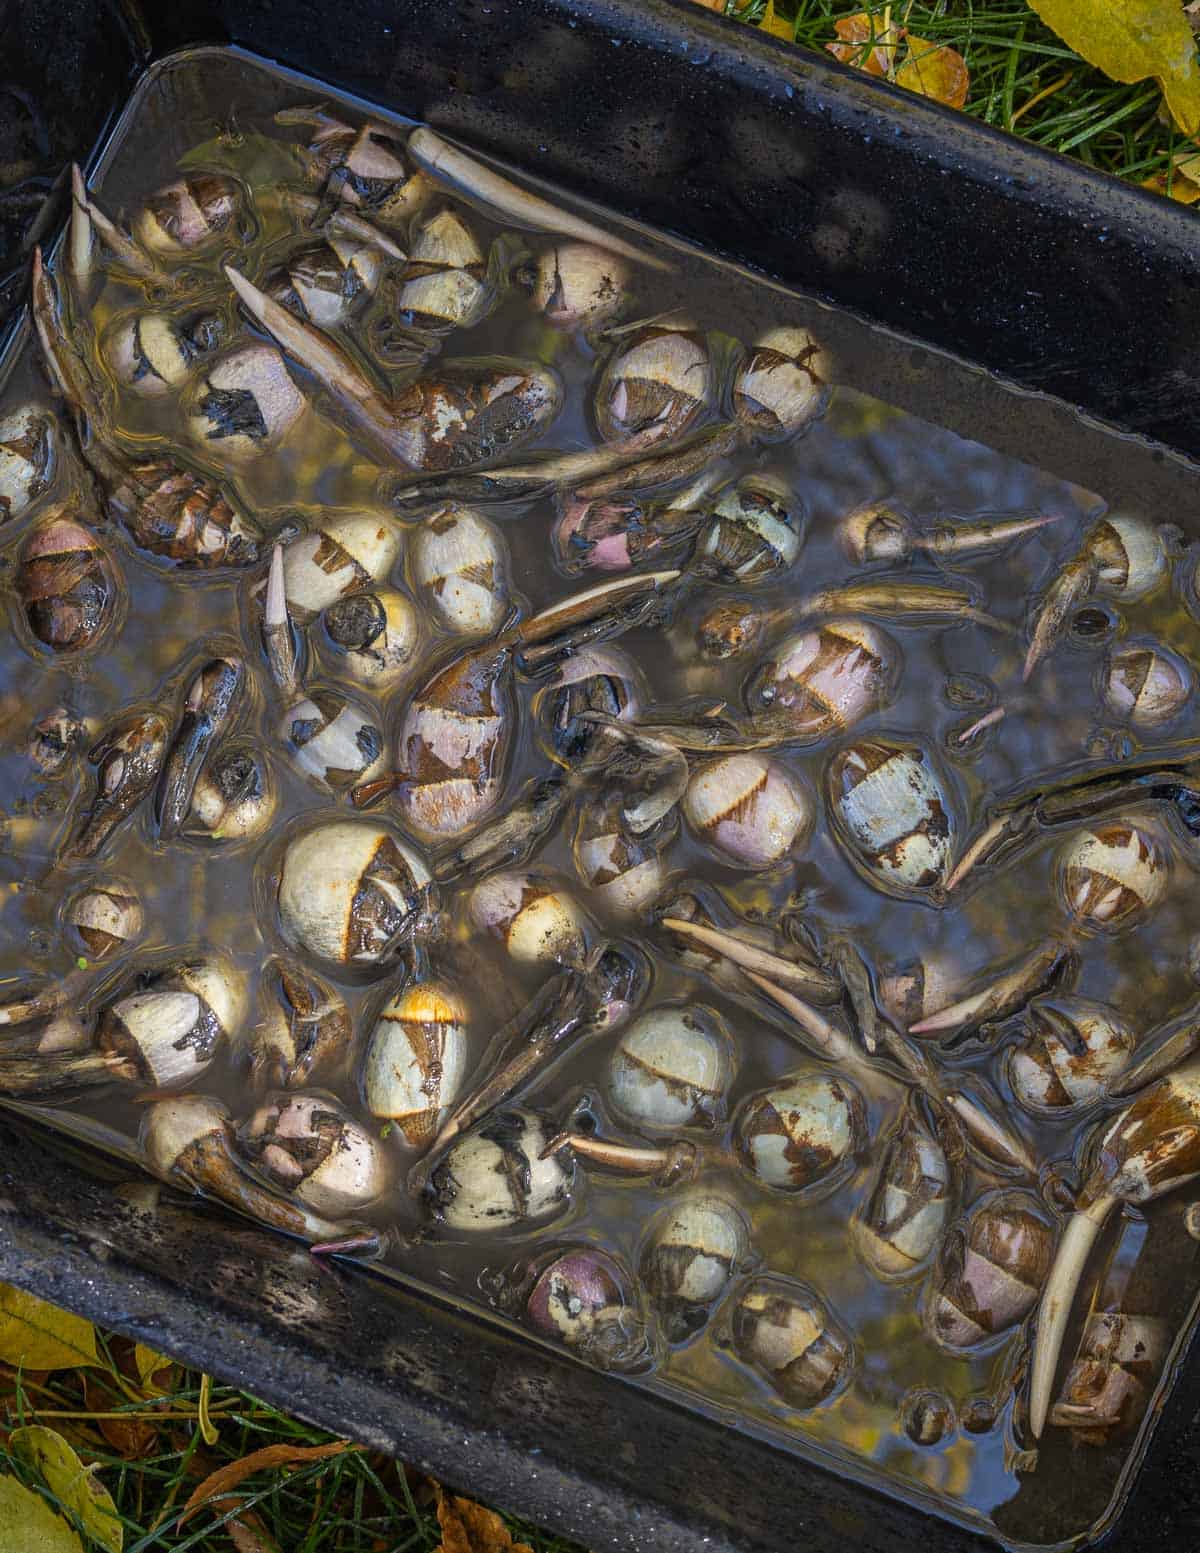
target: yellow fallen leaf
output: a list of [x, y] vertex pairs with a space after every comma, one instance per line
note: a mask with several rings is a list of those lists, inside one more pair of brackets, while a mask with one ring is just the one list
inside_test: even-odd
[[878, 77], [884, 77], [891, 72], [902, 31], [898, 26], [866, 12], [862, 12], [835, 20], [834, 29], [840, 42], [826, 44], [826, 50], [841, 62]]
[[894, 76], [897, 85], [955, 108], [961, 108], [966, 100], [969, 88], [969, 74], [963, 57], [954, 49], [915, 37], [911, 32], [907, 34], [907, 55]]
[[172, 1360], [139, 1342], [134, 1347], [134, 1361], [142, 1388], [147, 1394], [164, 1395], [162, 1389], [153, 1378], [161, 1371], [170, 1367]]
[[1172, 115], [1186, 134], [1195, 135], [1200, 127], [1200, 75], [1193, 32], [1178, 0], [1030, 0], [1033, 11], [1078, 54], [1116, 81], [1130, 83], [1153, 77], [1160, 85]]
[[1176, 154], [1172, 159], [1170, 169], [1152, 175], [1143, 181], [1141, 186], [1186, 206], [1194, 205], [1200, 198], [1200, 153], [1190, 150]]
[[761, 30], [790, 42], [794, 41], [795, 33], [795, 26], [794, 22], [778, 16], [775, 11], [774, 0], [767, 0], [767, 5], [758, 25]]
[[40, 1425], [18, 1427], [10, 1436], [9, 1447], [17, 1458], [34, 1468], [56, 1500], [72, 1513], [93, 1543], [110, 1553], [122, 1553], [124, 1530], [111, 1496], [92, 1471], [86, 1469], [68, 1442], [54, 1430]]
[[46, 1371], [99, 1364], [94, 1329], [87, 1320], [62, 1310], [10, 1285], [0, 1283], [0, 1361], [11, 1366]]
[[1173, 164], [1176, 175], [1182, 174], [1186, 178], [1195, 183], [1200, 183], [1200, 153], [1191, 153], [1174, 158]]
[[1200, 186], [1181, 174], [1176, 170], [1169, 187], [1166, 173], [1158, 173], [1143, 181], [1141, 186], [1161, 195], [1168, 195], [1171, 199], [1184, 205], [1191, 205], [1200, 200]]
[[35, 1491], [27, 1488], [10, 1475], [0, 1476], [0, 1548], [27, 1553], [82, 1553], [82, 1543], [76, 1531]]

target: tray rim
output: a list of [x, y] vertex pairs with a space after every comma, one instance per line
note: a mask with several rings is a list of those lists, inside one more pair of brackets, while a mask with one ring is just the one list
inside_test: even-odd
[[[121, 128], [126, 118], [136, 112], [140, 93], [149, 89], [161, 74], [179, 64], [195, 58], [197, 54], [208, 50], [220, 54], [232, 54], [251, 64], [268, 63], [275, 71], [283, 71], [298, 82], [309, 83], [312, 78], [273, 61], [266, 61], [253, 51], [236, 45], [218, 44], [201, 44], [167, 52], [152, 59], [134, 82], [119, 116], [102, 137], [99, 155], [93, 160], [96, 170], [103, 171], [110, 153], [115, 154]], [[924, 113], [953, 124], [957, 130], [968, 124], [970, 132], [1010, 149], [1015, 145], [1021, 145], [1025, 153], [1033, 155], [1044, 163], [1068, 167], [1073, 181], [1092, 179], [1105, 188], [1115, 187], [1136, 196], [1139, 203], [1149, 208], [1169, 204], [1144, 191], [1131, 189], [1086, 168], [1079, 167], [1054, 153], [1023, 145], [1001, 131], [970, 121], [964, 121], [961, 116], [936, 104], [919, 102], [915, 105]], [[1035, 1546], [1048, 1549], [1078, 1546], [1080, 1540], [1107, 1535], [1123, 1506], [1125, 1477], [1134, 1475], [1154, 1432], [1151, 1420], [1158, 1410], [1152, 1407], [1148, 1413], [1146, 1424], [1140, 1432], [1137, 1445], [1131, 1449], [1112, 1502], [1092, 1528], [1064, 1542]], [[77, 1259], [72, 1251], [62, 1252], [61, 1247], [55, 1247], [53, 1239], [48, 1233], [40, 1239], [47, 1254], [56, 1255], [82, 1277], [84, 1290], [74, 1307], [108, 1324], [122, 1330], [122, 1322], [109, 1315], [107, 1303], [98, 1299], [93, 1300], [86, 1290], [104, 1281], [96, 1276], [94, 1268]], [[814, 69], [819, 73], [831, 73], [847, 77], [857, 90], [864, 84], [856, 78], [856, 73], [832, 61], [811, 61], [809, 56], [777, 40], [759, 38], [756, 43], [765, 48], [785, 51], [785, 57], [801, 57], [808, 68]], [[9, 1281], [37, 1292], [45, 1293], [48, 1279], [50, 1284], [57, 1282], [57, 1275], [48, 1275], [44, 1269], [37, 1282], [24, 1278], [22, 1264], [10, 1270], [9, 1246], [0, 1245], [0, 1268]], [[945, 1523], [961, 1526], [965, 1530], [981, 1530], [971, 1525], [968, 1517], [958, 1518], [942, 1501], [935, 1501], [925, 1507], [925, 1513], [934, 1515]], [[108, 1286], [109, 1296], [128, 1295], [136, 1289], [136, 1282], [122, 1277], [115, 1262], [106, 1267], [106, 1276], [112, 1275]], [[724, 31], [737, 25], [722, 18], [698, 15], [689, 9], [686, 13], [690, 19], [720, 27]], [[651, 9], [683, 10], [688, 0], [651, 0]], [[887, 1497], [892, 1497], [886, 1484], [876, 1479], [873, 1472], [869, 1472], [869, 1488]], [[1186, 1348], [1195, 1336], [1194, 1324], [1200, 1301], [1200, 1293], [1190, 1319], [1193, 1329], [1181, 1343]], [[25, 1224], [21, 1232], [29, 1244], [38, 1243], [39, 1238], [36, 1231]], [[123, 1329], [135, 1334], [152, 1336], [153, 1327], [142, 1330], [131, 1321]], [[910, 95], [884, 83], [883, 91], [893, 98], [906, 98]], [[1182, 221], [1188, 219], [1183, 212], [1170, 209], [1166, 213], [1174, 217], [1182, 235]], [[808, 1454], [807, 1460], [817, 1471], [826, 1472], [832, 1470], [815, 1461]], [[285, 1394], [276, 1399], [286, 1406], [295, 1406], [295, 1399]], [[703, 1418], [684, 1403], [678, 1403], [691, 1418]], [[899, 1497], [911, 1503], [917, 1497], [906, 1489]], [[625, 5], [613, 5], [606, 2], [605, 9], [629, 10]], [[743, 1549], [748, 1544], [729, 1542], [729, 1549]], [[839, 1468], [832, 1469], [845, 1478], [844, 1464], [839, 1463]], [[1006, 1546], [1019, 1548], [1033, 1545], [1007, 1542]], [[993, 1538], [996, 1534], [985, 1526], [983, 1535]], [[362, 99], [358, 99], [364, 108], [378, 108]], [[694, 1540], [679, 1543], [680, 1548], [694, 1546]], [[714, 1541], [707, 1545], [719, 1551], [723, 1545]], [[682, 1534], [694, 1539], [694, 1531], [690, 1528]], [[235, 1368], [226, 1372], [236, 1381], [237, 1373]], [[872, 83], [869, 89], [874, 94], [880, 89]], [[203, 1363], [207, 1360], [197, 1349], [197, 1356]], [[477, 1316], [486, 1320], [486, 1312], [478, 1311]], [[249, 1327], [244, 1330], [247, 1338], [253, 1334]], [[354, 94], [342, 91], [343, 96], [353, 98]], [[5, 1228], [4, 1220], [0, 1218], [0, 1228]], [[185, 1294], [181, 1308], [187, 1307]], [[414, 1284], [414, 1290], [420, 1291], [420, 1284]], [[912, 105], [904, 102], [906, 112]], [[1186, 455], [1177, 455], [1186, 463]], [[1019, 392], [1030, 392], [1018, 386]], [[64, 1221], [62, 1229], [70, 1228]], [[667, 1548], [668, 1543], [656, 1544]], [[589, 1484], [589, 1491], [597, 1492]], [[1175, 456], [1176, 450], [1168, 450]]]

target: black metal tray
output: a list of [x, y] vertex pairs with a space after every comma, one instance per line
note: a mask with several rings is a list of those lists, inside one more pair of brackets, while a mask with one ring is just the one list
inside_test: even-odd
[[[446, 130], [527, 170], [911, 337], [914, 347], [875, 389], [884, 397], [1121, 500], [1130, 496], [1186, 525], [1200, 440], [1200, 251], [1192, 215], [908, 96], [669, 0], [489, 0], [357, 0], [347, 7], [301, 5], [298, 0], [182, 0], [138, 7], [129, 0], [0, 0], [7, 80], [0, 81], [0, 319], [18, 303], [28, 243], [56, 229], [65, 163], [96, 145], [147, 63], [195, 43], [231, 41]], [[426, 1292], [385, 1287], [369, 1275], [319, 1272], [301, 1249], [168, 1198], [148, 1213], [28, 1134], [1, 1120], [0, 1277], [138, 1336], [318, 1422], [400, 1455], [457, 1486], [492, 1497], [599, 1550], [897, 1550], [917, 1540], [932, 1553], [988, 1546], [985, 1539], [658, 1398], [593, 1373]], [[1200, 1542], [1200, 1379], [1193, 1355], [1153, 1431], [1148, 1461], [1110, 1542], [1125, 1553]], [[1120, 443], [1093, 430], [1068, 407], [1162, 444], [1127, 468]], [[1001, 415], [982, 367], [1030, 392]], [[57, 178], [57, 194], [29, 225], [29, 198]], [[940, 350], [973, 364], [947, 366]]]

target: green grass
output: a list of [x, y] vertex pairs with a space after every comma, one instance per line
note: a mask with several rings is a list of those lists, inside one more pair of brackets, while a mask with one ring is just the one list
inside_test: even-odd
[[[28, 1377], [0, 1369], [0, 1472], [13, 1473], [62, 1512], [64, 1507], [8, 1448], [8, 1431], [33, 1422], [59, 1430], [112, 1495], [123, 1525], [125, 1553], [231, 1553], [228, 1521], [251, 1510], [280, 1553], [432, 1553], [442, 1542], [430, 1483], [417, 1473], [377, 1453], [353, 1450], [305, 1464], [261, 1470], [237, 1487], [238, 1504], [196, 1511], [180, 1531], [177, 1515], [199, 1482], [214, 1470], [267, 1446], [312, 1447], [335, 1439], [234, 1388], [211, 1383], [208, 1413], [218, 1432], [215, 1444], [204, 1443], [198, 1416], [202, 1377], [175, 1365], [159, 1407], [124, 1395], [118, 1382], [96, 1369], [87, 1372], [91, 1387], [85, 1397], [85, 1372], [70, 1370]], [[155, 1437], [147, 1454], [130, 1458], [102, 1434], [100, 1413], [151, 1422]], [[583, 1553], [567, 1542], [505, 1515], [511, 1533], [539, 1553]], [[115, 1344], [98, 1331], [100, 1353], [109, 1361]]]
[[[1161, 93], [1151, 81], [1122, 86], [1087, 64], [1050, 31], [1021, 0], [945, 0], [938, 4], [900, 2], [890, 7], [892, 19], [922, 38], [951, 46], [964, 56], [971, 77], [965, 112], [997, 128], [1015, 133], [1035, 144], [1071, 156], [1109, 174], [1140, 183], [1156, 175], [1169, 176], [1173, 157], [1185, 153], [1191, 145], [1160, 113]], [[796, 44], [821, 52], [834, 37], [834, 20], [866, 10], [882, 19], [886, 6], [861, 0], [776, 0], [776, 15], [793, 20]], [[741, 0], [727, 0], [726, 12], [757, 22], [765, 10], [765, 0], [754, 0], [744, 9]]]

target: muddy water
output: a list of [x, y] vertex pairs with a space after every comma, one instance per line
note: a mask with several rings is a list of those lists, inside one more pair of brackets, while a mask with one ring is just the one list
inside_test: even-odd
[[[1105, 507], [1180, 486], [1180, 506], [1146, 515], [1178, 520], [1193, 486], [1147, 450], [1083, 427], [1059, 440], [1047, 408], [704, 257], [674, 249], [675, 274], [640, 279], [635, 317], [683, 307], [699, 327], [747, 342], [777, 323], [803, 323], [830, 345], [836, 386], [826, 415], [796, 441], [737, 455], [733, 472], [769, 472], [797, 491], [806, 512], [804, 549], [794, 568], [754, 597], [781, 616], [797, 596], [846, 582], [853, 573], [834, 537], [836, 520], [862, 501], [894, 493], [925, 525], [1045, 513], [1058, 521], [968, 573], [995, 622], [955, 621], [933, 628], [886, 621], [904, 656], [896, 698], [856, 730], [920, 740], [940, 768], [958, 836], [968, 835], [989, 797], [1032, 775], [1065, 770], [1092, 754], [1118, 758], [1200, 733], [1194, 702], [1161, 732], [1136, 738], [1106, 717], [1096, 688], [1104, 646], [1069, 640], [1022, 686], [1026, 609]], [[929, 1339], [922, 1316], [926, 1279], [883, 1285], [856, 1258], [845, 1226], [867, 1191], [882, 1136], [898, 1114], [896, 1092], [881, 1084], [868, 1092], [870, 1145], [833, 1195], [799, 1203], [719, 1164], [702, 1179], [738, 1200], [752, 1225], [756, 1266], [810, 1283], [853, 1337], [858, 1361], [852, 1381], [825, 1406], [794, 1412], [731, 1352], [727, 1303], [697, 1340], [664, 1352], [656, 1371], [631, 1383], [666, 1389], [739, 1428], [766, 1433], [1024, 1542], [1055, 1543], [1081, 1535], [1107, 1510], [1130, 1450], [1130, 1437], [1086, 1446], [1051, 1428], [1035, 1469], [1016, 1434], [1012, 1388], [1026, 1334], [1017, 1328], [968, 1356], [946, 1354]], [[265, 748], [281, 790], [280, 828], [334, 808], [292, 769], [275, 735], [278, 713], [254, 640], [252, 590], [263, 574], [172, 577], [108, 529], [124, 573], [129, 613], [122, 632], [97, 654], [59, 665], [29, 640], [10, 584], [11, 629], [0, 652], [1, 783], [9, 838], [1, 858], [0, 975], [59, 977], [72, 967], [58, 919], [65, 894], [100, 872], [131, 880], [144, 900], [149, 930], [137, 953], [211, 944], [225, 949], [250, 979], [281, 942], [271, 912], [260, 910], [280, 854], [279, 832], [243, 848], [154, 841], [147, 804], [117, 832], [99, 864], [47, 873], [85, 774], [78, 759], [49, 782], [32, 771], [23, 746], [30, 723], [62, 704], [94, 728], [131, 702], [174, 709], [197, 666], [223, 644], [248, 656], [255, 680], [233, 731]], [[668, 856], [674, 874], [712, 883], [738, 911], [768, 917], [797, 900], [824, 937], [846, 935], [879, 968], [937, 955], [965, 978], [1033, 946], [1063, 923], [1052, 881], [1053, 836], [944, 907], [885, 896], [854, 868], [822, 817], [811, 840], [787, 863], [767, 872], [732, 869], [684, 828]], [[180, 167], [231, 170], [255, 192], [245, 269], [258, 277], [297, 239], [278, 192], [304, 183], [293, 132], [273, 123], [277, 108], [336, 95], [234, 54], [206, 50], [178, 60], [143, 88], [105, 155], [96, 188], [107, 210], [126, 213]], [[441, 1234], [389, 1253], [397, 1269], [470, 1301], [488, 1299], [531, 1245], [594, 1240], [636, 1264], [648, 1220], [670, 1199], [663, 1191], [591, 1173], [568, 1216], [533, 1234], [463, 1241]], [[1079, 993], [1113, 1003], [1141, 1035], [1195, 997], [1188, 967], [1196, 855], [1179, 834], [1152, 818], [1172, 858], [1172, 880], [1161, 907], [1118, 938], [1081, 938]], [[348, 442], [310, 382], [311, 406], [277, 452], [240, 472], [212, 463], [268, 531], [283, 522], [317, 523], [324, 508], [378, 505], [381, 471]], [[513, 288], [483, 324], [446, 342], [446, 355], [535, 355], [555, 366], [567, 388], [566, 404], [543, 446], [568, 451], [593, 442], [588, 406], [596, 356], [584, 340], [550, 330]], [[733, 1036], [738, 1064], [724, 1114], [756, 1087], [814, 1063], [765, 1005], [732, 999], [655, 951], [652, 1002], [687, 996], [718, 1008]], [[625, 640], [662, 705], [693, 695], [739, 708], [747, 664], [702, 661], [686, 609], [669, 632], [633, 632]], [[1149, 1308], [1179, 1331], [1194, 1300], [1190, 1263], [1155, 1285], [1153, 1226], [1170, 1204], [1113, 1223], [1083, 1298], [1118, 1299], [1122, 1261], [1140, 1265]], [[1098, 1113], [1047, 1124], [1017, 1110], [1000, 1059], [1021, 1031], [1013, 1024], [991, 1043], [969, 1042], [946, 1058], [948, 1068], [991, 1080], [1010, 1119], [1049, 1170], [1074, 1180], [1076, 1154]], [[519, 600], [533, 610], [577, 587], [556, 568], [549, 538], [555, 505], [547, 499], [498, 509]], [[560, 1117], [586, 1094], [609, 1135], [621, 1132], [604, 1107], [609, 1040], [573, 1050], [527, 1097]], [[1120, 633], [1153, 635], [1197, 661], [1183, 557], [1146, 600], [1120, 610]], [[181, 442], [178, 400], [116, 395], [113, 415], [124, 448], [141, 455]], [[468, 987], [473, 1057], [537, 984], [482, 945], [497, 991]], [[229, 337], [245, 327], [213, 262], [197, 262], [185, 300], [156, 298], [167, 309], [219, 312]], [[901, 1426], [900, 1411], [913, 1389], [941, 1392], [954, 1420], [937, 1445], [916, 1445]], [[3, 402], [50, 401], [35, 353], [15, 342]], [[508, 791], [544, 770], [525, 686]], [[109, 275], [92, 295], [97, 335], [146, 293]], [[343, 987], [362, 1041], [395, 978]], [[971, 1157], [957, 1186], [960, 1210], [1013, 1179]], [[787, 767], [819, 796], [830, 745], [784, 748]], [[203, 1081], [244, 1115], [244, 1079], [229, 1055]], [[138, 1108], [109, 1093], [80, 1105], [133, 1133]], [[568, 830], [554, 835], [536, 860], [575, 881]], [[86, 476], [68, 446], [46, 504], [72, 485], [89, 499]], [[378, 1208], [379, 1221], [413, 1231], [419, 1213], [398, 1192]], [[954, 736], [999, 703], [1008, 715], [967, 749]], [[654, 946], [644, 928], [610, 923], [578, 881], [573, 884], [603, 926]], [[10, 568], [32, 514], [0, 532]], [[341, 668], [312, 630], [320, 677], [336, 682]], [[395, 730], [405, 690], [375, 702], [386, 727]], [[958, 581], [930, 561], [905, 568], [911, 580]], [[470, 218], [485, 245], [504, 230], [478, 210]], [[447, 906], [461, 923], [462, 891], [447, 890]], [[962, 434], [993, 426], [997, 447]], [[1097, 489], [1072, 483], [1092, 469]], [[508, 232], [513, 252], [530, 238]]]

